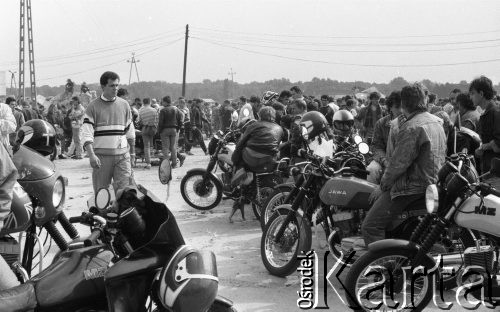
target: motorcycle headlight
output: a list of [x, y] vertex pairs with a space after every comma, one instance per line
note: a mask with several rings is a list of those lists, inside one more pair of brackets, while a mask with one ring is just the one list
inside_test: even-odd
[[426, 207], [427, 211], [431, 214], [437, 212], [439, 205], [439, 198], [437, 186], [434, 184], [432, 184], [427, 187], [425, 197]]
[[64, 185], [62, 180], [61, 179], [57, 179], [53, 187], [52, 200], [53, 207], [58, 207], [61, 203], [63, 199], [64, 195]]

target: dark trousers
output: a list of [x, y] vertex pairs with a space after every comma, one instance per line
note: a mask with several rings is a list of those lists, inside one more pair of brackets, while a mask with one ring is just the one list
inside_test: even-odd
[[[203, 139], [203, 136], [201, 132], [200, 128], [197, 127], [196, 129], [192, 129], [192, 137], [193, 143], [198, 143], [202, 149], [206, 154], [207, 150], [207, 149]], [[191, 146], [186, 139], [186, 151], [190, 151], [191, 150]]]
[[410, 195], [404, 196], [399, 196], [391, 200], [390, 190], [382, 193], [378, 199], [373, 203], [364, 220], [361, 228], [363, 237], [366, 245], [376, 241], [385, 239], [385, 233], [389, 226], [395, 219], [399, 215], [408, 208], [417, 209], [425, 209], [425, 194]]

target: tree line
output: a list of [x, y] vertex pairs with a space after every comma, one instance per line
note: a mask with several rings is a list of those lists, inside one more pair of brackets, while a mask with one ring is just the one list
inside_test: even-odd
[[[303, 90], [305, 95], [319, 96], [323, 94], [334, 95], [342, 95], [353, 94], [356, 90], [361, 91], [373, 86], [383, 93], [387, 95], [394, 90], [398, 90], [410, 83], [402, 77], [396, 77], [388, 83], [373, 83], [361, 81], [345, 82], [337, 80], [314, 78], [310, 81], [304, 81], [292, 82], [287, 78], [275, 79], [262, 82], [241, 83], [233, 82], [227, 79], [214, 81], [206, 79], [199, 83], [186, 83], [186, 98], [210, 98], [220, 102], [226, 99], [255, 95], [260, 96], [266, 91], [270, 90], [278, 92], [289, 89], [293, 86], [298, 86]], [[181, 83], [170, 83], [163, 81], [144, 81], [121, 86], [128, 89], [131, 98], [140, 97], [160, 98], [168, 94], [174, 99], [181, 97], [182, 87]], [[469, 82], [463, 80], [458, 83], [436, 83], [426, 79], [422, 82], [429, 90], [440, 98], [448, 97], [451, 90], [457, 88], [463, 91], [468, 91]], [[59, 86], [51, 86], [45, 85], [37, 87], [37, 93], [46, 97], [53, 96], [64, 92], [64, 84]], [[90, 89], [100, 91], [99, 83], [87, 84]], [[7, 94], [17, 94], [17, 90], [7, 89]], [[500, 83], [493, 87], [500, 93]], [[80, 86], [76, 80], [75, 92], [79, 90]], [[25, 94], [29, 94], [28, 88]]]

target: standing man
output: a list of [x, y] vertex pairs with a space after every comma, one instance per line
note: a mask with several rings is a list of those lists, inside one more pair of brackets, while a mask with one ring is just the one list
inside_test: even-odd
[[[83, 124], [83, 118], [85, 113], [85, 109], [80, 103], [79, 97], [75, 96], [71, 99], [72, 110], [69, 116], [70, 120], [71, 118], [72, 132], [72, 137], [75, 150], [75, 159], [83, 159], [82, 155], [81, 132], [81, 127]], [[72, 147], [69, 148], [69, 153], [72, 154]]]
[[[474, 104], [482, 109], [483, 113], [480, 117], [478, 127], [478, 132], [481, 138], [482, 144], [476, 151], [476, 156], [480, 158], [481, 172], [483, 174], [489, 171], [491, 162], [491, 159], [500, 157], [500, 109], [494, 100], [495, 93], [491, 80], [484, 76], [474, 79], [471, 83], [469, 89], [470, 96]], [[499, 187], [500, 183], [494, 183], [495, 187]]]
[[80, 102], [85, 109], [86, 109], [89, 104], [94, 98], [88, 87], [84, 81], [81, 86], [81, 91], [79, 96]]
[[159, 116], [158, 129], [161, 139], [162, 143], [162, 147], [163, 157], [171, 160], [172, 168], [175, 168], [177, 165], [177, 140], [179, 131], [182, 127], [183, 117], [182, 112], [176, 107], [172, 105], [170, 96], [165, 96], [162, 100], [162, 104], [164, 107], [160, 112]]
[[183, 126], [179, 133], [179, 139], [178, 141], [181, 147], [180, 150], [181, 153], [185, 151], [187, 155], [194, 155], [190, 151], [189, 141], [191, 138], [191, 130], [190, 115], [190, 111], [186, 104], [184, 97], [180, 97], [178, 100], [178, 109], [182, 112], [183, 116]]
[[[330, 127], [333, 127], [333, 116], [338, 109], [338, 106], [333, 103], [329, 103], [329, 96], [327, 95], [322, 95], [320, 99], [321, 99], [321, 106], [319, 110], [325, 117]], [[336, 110], [330, 105], [331, 104], [335, 105], [336, 109]]]
[[153, 144], [153, 138], [157, 132], [158, 126], [158, 111], [154, 108], [148, 103], [143, 105], [139, 111], [138, 124], [142, 126], [142, 137], [144, 145], [144, 153], [145, 157], [146, 165], [145, 169], [151, 169], [151, 151], [150, 149]]
[[378, 120], [383, 117], [383, 112], [382, 108], [379, 103], [380, 95], [377, 91], [370, 93], [369, 98], [369, 104], [361, 109], [357, 118], [361, 122], [362, 130], [362, 136], [365, 137], [368, 144], [371, 144], [372, 142], [374, 130], [375, 125]]
[[135, 183], [131, 177], [131, 166], [129, 150], [126, 134], [132, 129], [131, 126], [132, 121], [130, 107], [127, 101], [118, 97], [117, 95], [120, 78], [115, 72], [106, 71], [100, 78], [100, 82], [103, 92], [101, 96], [91, 102], [87, 108], [82, 129], [83, 135], [83, 145], [89, 157], [90, 164], [93, 169], [92, 180], [95, 193], [101, 188], [108, 188], [112, 180], [115, 193], [120, 189]]
[[[127, 140], [129, 147], [131, 166], [135, 168], [136, 166], [135, 141], [136, 143], [135, 124], [138, 117], [138, 109], [135, 109], [133, 105], [130, 105], [131, 114], [132, 122], [130, 126], [130, 131], [127, 131]], [[129, 103], [129, 94], [127, 89], [121, 88], [117, 91], [117, 96]]]
[[17, 105], [16, 99], [12, 97], [8, 97], [6, 100], [6, 104], [9, 105], [16, 121], [16, 127], [15, 132], [11, 133], [10, 136], [10, 141], [12, 142], [15, 140], [16, 134], [19, 129], [25, 121], [24, 118], [22, 111]]
[[209, 122], [204, 115], [201, 106], [201, 99], [196, 98], [198, 99], [194, 99], [193, 104], [191, 108], [191, 122], [193, 138], [193, 143], [197, 142], [200, 146], [207, 156], [207, 149], [203, 137], [201, 130], [203, 126], [203, 122], [207, 123]]
[[449, 116], [452, 124], [456, 123], [456, 119], [459, 115], [459, 109], [458, 104], [456, 100], [457, 96], [461, 93], [461, 89], [453, 89], [450, 94], [449, 98], [451, 103], [447, 103], [443, 108], [443, 109]]
[[215, 102], [215, 104], [213, 108], [212, 109], [212, 113], [213, 131], [216, 132], [221, 129], [221, 122], [220, 111], [221, 107], [219, 103], [217, 102]]
[[234, 111], [234, 109], [232, 108], [229, 100], [224, 100], [223, 104], [219, 110], [221, 129], [222, 130], [224, 131], [230, 127], [232, 120], [232, 115]]
[[292, 97], [295, 100], [305, 100], [303, 95], [303, 91], [297, 86], [293, 86], [290, 90]]

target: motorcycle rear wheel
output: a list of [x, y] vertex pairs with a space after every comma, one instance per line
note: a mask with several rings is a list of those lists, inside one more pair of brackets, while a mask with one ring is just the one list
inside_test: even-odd
[[300, 263], [297, 257], [301, 252], [310, 252], [312, 240], [311, 227], [307, 219], [303, 218], [296, 212], [285, 230], [282, 237], [278, 243], [274, 243], [274, 237], [289, 214], [282, 214], [278, 212], [282, 211], [277, 207], [278, 211], [271, 217], [264, 230], [261, 240], [261, 257], [264, 265], [270, 274], [281, 277], [285, 277], [296, 271]]
[[212, 175], [208, 174], [204, 181], [204, 176], [207, 170], [203, 169], [197, 169], [189, 172], [184, 176], [181, 182], [181, 194], [184, 200], [192, 207], [199, 210], [209, 210], [217, 206], [222, 201], [222, 183]]

